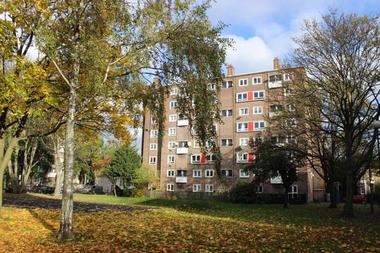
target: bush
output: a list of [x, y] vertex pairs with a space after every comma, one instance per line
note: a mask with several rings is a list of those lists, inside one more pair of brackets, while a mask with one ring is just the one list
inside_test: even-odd
[[[230, 193], [229, 200], [233, 202], [242, 203], [252, 203], [273, 204], [283, 204], [284, 200], [284, 194], [280, 193], [256, 193], [256, 185], [249, 183], [243, 183], [237, 185]], [[289, 197], [289, 204], [307, 204], [307, 194], [296, 194]]]
[[250, 183], [239, 183], [230, 193], [230, 201], [240, 203], [254, 203], [256, 198], [256, 193], [255, 189], [256, 189], [255, 185], [254, 185]]

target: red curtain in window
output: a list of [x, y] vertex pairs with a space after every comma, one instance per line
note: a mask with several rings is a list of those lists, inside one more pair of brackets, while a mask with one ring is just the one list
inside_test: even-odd
[[248, 131], [253, 131], [254, 130], [254, 126], [253, 122], [248, 122]]

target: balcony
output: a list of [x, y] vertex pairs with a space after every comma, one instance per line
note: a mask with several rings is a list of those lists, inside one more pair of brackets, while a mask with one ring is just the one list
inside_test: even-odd
[[187, 176], [176, 176], [176, 183], [185, 183], [186, 185], [187, 181]]
[[274, 88], [278, 88], [282, 87], [282, 81], [276, 81], [270, 82], [269, 80], [268, 84], [268, 88], [270, 89]]
[[187, 119], [179, 119], [177, 122], [177, 126], [181, 127], [182, 126], [188, 126], [189, 124], [189, 120]]
[[178, 148], [177, 149], [177, 154], [187, 154], [188, 152], [188, 148], [186, 147], [180, 147]]
[[281, 176], [275, 176], [277, 177], [273, 177], [270, 179], [270, 183], [273, 184], [283, 184], [283, 182]]
[[272, 111], [274, 112], [269, 112], [269, 118], [273, 118], [278, 116], [282, 113], [279, 111]]

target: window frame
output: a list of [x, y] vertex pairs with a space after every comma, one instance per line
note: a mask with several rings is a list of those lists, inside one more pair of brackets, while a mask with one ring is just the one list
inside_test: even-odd
[[[157, 163], [157, 156], [149, 156], [149, 164], [154, 165], [158, 164]], [[154, 157], [154, 162], [152, 162], [152, 160]]]
[[[151, 150], [157, 150], [157, 143], [150, 143], [149, 148]], [[156, 148], [152, 148], [152, 145], [156, 146], [154, 147]]]
[[[248, 86], [248, 78], [242, 78], [241, 80], [240, 78], [238, 82], [239, 86], [239, 87], [243, 87]], [[243, 85], [242, 83], [243, 80]]]
[[[250, 177], [249, 173], [250, 172], [243, 169], [239, 169], [239, 178], [249, 178]], [[242, 172], [244, 173], [248, 173], [245, 175], [246, 174], [242, 174]]]

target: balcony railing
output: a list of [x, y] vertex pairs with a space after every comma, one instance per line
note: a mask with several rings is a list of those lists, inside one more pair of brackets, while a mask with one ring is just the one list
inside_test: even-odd
[[180, 147], [178, 148], [177, 149], [177, 154], [187, 154], [188, 152], [188, 148], [186, 147]]
[[273, 112], [269, 112], [269, 118], [277, 117], [278, 116], [281, 114], [281, 111], [275, 111]]
[[176, 176], [176, 183], [187, 183], [187, 176]]
[[281, 176], [275, 176], [277, 177], [273, 177], [270, 179], [270, 183], [273, 184], [283, 184], [283, 182]]
[[282, 81], [275, 81], [273, 82], [269, 82], [268, 84], [268, 88], [270, 89], [274, 88], [278, 88], [282, 87]]
[[177, 126], [188, 126], [189, 124], [189, 120], [187, 119], [179, 119], [177, 122]]

